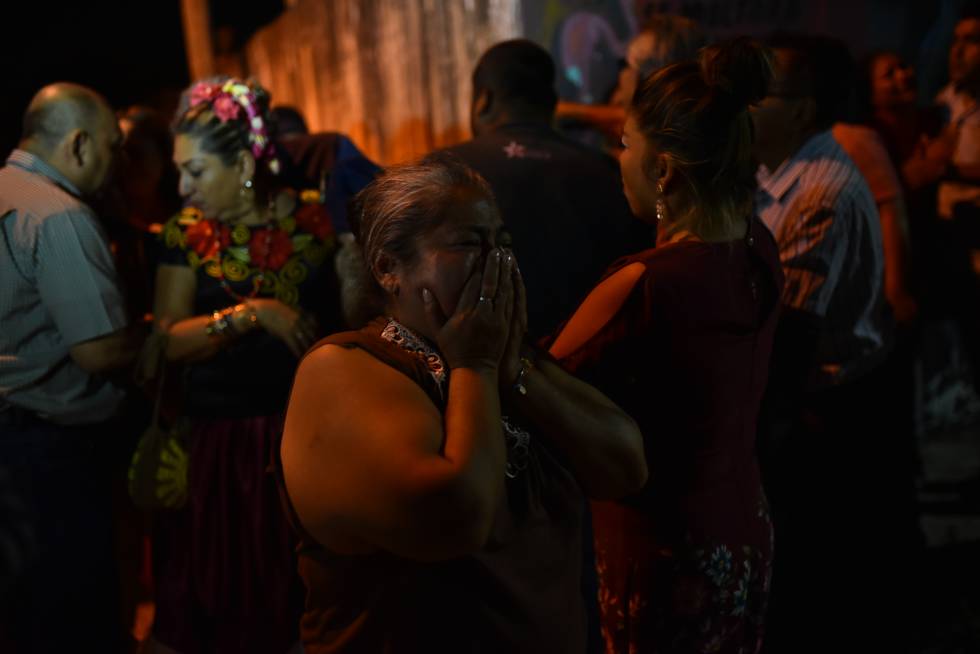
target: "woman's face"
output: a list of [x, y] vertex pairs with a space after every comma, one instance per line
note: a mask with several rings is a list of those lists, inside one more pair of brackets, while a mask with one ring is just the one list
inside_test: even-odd
[[227, 165], [217, 155], [204, 151], [201, 146], [201, 139], [184, 134], [177, 134], [174, 144], [174, 161], [180, 171], [179, 192], [182, 199], [187, 203], [201, 210], [207, 217], [225, 220], [243, 213], [243, 206], [246, 201], [242, 191], [244, 182], [241, 167], [237, 165]]
[[634, 117], [629, 115], [624, 126], [622, 141], [623, 149], [620, 155], [620, 163], [624, 192], [632, 212], [639, 219], [652, 224], [656, 223], [656, 204], [660, 196], [656, 190], [656, 186], [647, 173], [645, 162], [656, 153], [642, 133], [638, 129]]
[[889, 53], [876, 56], [871, 65], [871, 101], [874, 108], [889, 108], [914, 104], [916, 99], [916, 92], [914, 84], [914, 70], [896, 55]]
[[497, 247], [509, 251], [511, 240], [501, 220], [497, 207], [488, 199], [471, 192], [462, 196], [452, 205], [443, 221], [435, 228], [418, 239], [416, 260], [406, 265], [396, 263], [395, 272], [399, 293], [392, 298], [401, 321], [430, 338], [434, 336], [430, 332], [422, 298], [422, 289], [427, 288], [434, 296], [443, 315], [447, 317], [454, 313], [463, 288], [472, 275], [482, 275], [487, 255]]

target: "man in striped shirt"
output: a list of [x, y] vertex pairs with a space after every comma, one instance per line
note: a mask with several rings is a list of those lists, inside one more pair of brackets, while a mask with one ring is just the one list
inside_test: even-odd
[[[865, 179], [831, 134], [830, 127], [839, 118], [840, 100], [830, 55], [835, 44], [817, 37], [788, 36], [771, 41], [775, 56], [775, 74], [767, 97], [753, 111], [759, 167], [756, 211], [776, 237], [786, 278], [783, 297], [784, 311], [773, 352], [767, 409], [760, 440], [760, 458], [773, 511], [776, 544], [768, 651], [836, 651], [840, 643], [832, 637], [850, 632], [857, 651], [867, 651], [878, 626], [865, 603], [880, 605], [880, 590], [867, 582], [873, 556], [864, 547], [868, 511], [879, 496], [873, 488], [876, 457], [888, 456], [888, 444], [878, 438], [883, 402], [878, 376], [891, 347], [892, 325], [884, 294], [882, 233], [876, 205]], [[832, 605], [837, 629], [827, 629], [825, 610]]]
[[109, 423], [123, 396], [106, 375], [131, 363], [137, 344], [126, 324], [126, 315], [108, 242], [97, 218], [82, 198], [99, 192], [108, 176], [122, 139], [112, 111], [102, 98], [89, 89], [71, 84], [54, 84], [39, 91], [25, 112], [23, 140], [0, 171], [0, 460], [10, 468], [14, 488], [33, 515], [37, 546], [34, 560], [19, 581], [8, 615], [0, 615], [0, 632], [8, 634], [16, 651], [116, 651], [120, 635], [114, 598], [109, 444], [115, 435]]

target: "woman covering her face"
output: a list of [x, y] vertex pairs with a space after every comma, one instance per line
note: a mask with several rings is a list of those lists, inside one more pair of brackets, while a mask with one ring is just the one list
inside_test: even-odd
[[625, 193], [636, 217], [658, 226], [658, 246], [620, 261], [593, 290], [554, 341], [550, 353], [586, 381], [592, 382], [638, 421], [651, 478], [644, 488], [625, 502], [593, 504], [602, 629], [608, 652], [757, 652], [761, 644], [772, 557], [771, 526], [755, 453], [756, 423], [767, 377], [782, 284], [779, 256], [772, 235], [753, 215], [755, 165], [751, 153], [753, 134], [749, 105], [763, 99], [772, 72], [768, 52], [750, 41], [743, 39], [702, 49], [698, 61], [665, 66], [643, 81], [633, 98], [624, 130], [621, 166]]
[[361, 331], [331, 335], [305, 357], [295, 379], [281, 449], [284, 488], [301, 534], [300, 569], [309, 593], [301, 628], [306, 652], [584, 652], [586, 646], [585, 603], [581, 586], [583, 496], [615, 498], [637, 490], [647, 476], [636, 424], [600, 393], [563, 372], [553, 361], [523, 345], [526, 322], [524, 288], [501, 218], [487, 185], [476, 173], [450, 158], [434, 158], [390, 169], [358, 195], [356, 237], [363, 254], [364, 298], [376, 315]]

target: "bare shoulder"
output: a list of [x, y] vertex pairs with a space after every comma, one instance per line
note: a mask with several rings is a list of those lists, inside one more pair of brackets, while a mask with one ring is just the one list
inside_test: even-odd
[[349, 552], [361, 551], [364, 546], [357, 527], [366, 516], [386, 505], [384, 498], [401, 496], [390, 488], [400, 489], [404, 486], [403, 479], [419, 458], [438, 454], [443, 438], [441, 413], [424, 392], [413, 380], [359, 348], [325, 344], [308, 354], [299, 367], [288, 407], [280, 451], [287, 494], [304, 528], [320, 542], [336, 551]]
[[606, 278], [592, 290], [573, 315], [555, 341], [550, 350], [553, 356], [560, 359], [576, 351], [604, 327], [620, 310], [634, 288], [647, 269], [643, 262], [637, 261], [625, 266]]
[[367, 456], [376, 448], [393, 447], [389, 440], [397, 432], [400, 445], [424, 449], [439, 449], [441, 433], [441, 413], [417, 383], [399, 371], [387, 365], [360, 348], [325, 344], [305, 356], [298, 369], [288, 407], [282, 443], [282, 452], [284, 465], [294, 456], [307, 461], [309, 456], [337, 461], [349, 456], [352, 460]]
[[[314, 387], [322, 397], [325, 391], [336, 390], [346, 397], [358, 395], [362, 392], [366, 395], [380, 395], [384, 391], [397, 390], [399, 395], [406, 393], [414, 396], [413, 389], [426, 398], [419, 386], [401, 372], [382, 362], [361, 348], [327, 344], [313, 350], [305, 356], [298, 369], [294, 385], [294, 394], [308, 386]], [[320, 401], [326, 409], [332, 403]]]

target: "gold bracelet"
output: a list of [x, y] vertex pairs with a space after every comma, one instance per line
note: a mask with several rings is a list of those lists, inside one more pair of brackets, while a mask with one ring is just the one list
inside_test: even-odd
[[[230, 309], [226, 309], [229, 313], [231, 326], [236, 333], [243, 333], [251, 330], [258, 326], [258, 320], [257, 313], [253, 307], [247, 303], [241, 303]], [[245, 318], [247, 322], [245, 324], [245, 329], [241, 329], [241, 324], [237, 321], [237, 317], [243, 312], [247, 312]]]
[[223, 311], [215, 310], [212, 314], [210, 319], [206, 325], [205, 329], [206, 333], [209, 337], [215, 337], [222, 338], [228, 335], [232, 328]]

